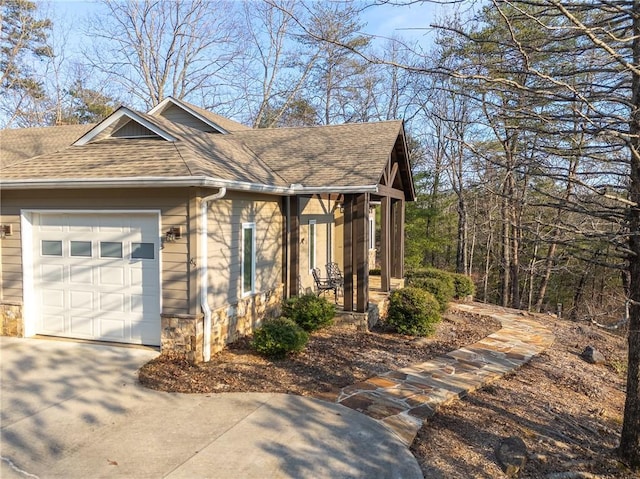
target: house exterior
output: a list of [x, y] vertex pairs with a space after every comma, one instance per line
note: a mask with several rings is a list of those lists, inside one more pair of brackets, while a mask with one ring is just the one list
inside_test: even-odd
[[310, 269], [337, 261], [345, 275], [344, 310], [356, 314], [367, 315], [373, 204], [381, 210], [380, 260], [382, 290], [389, 291], [391, 278], [403, 277], [404, 203], [415, 199], [402, 121], [302, 128], [253, 129], [170, 97], [146, 114], [122, 106], [99, 124], [2, 131], [0, 138], [1, 179], [0, 202], [0, 314], [3, 335], [24, 336], [43, 335], [159, 346], [163, 352], [176, 351], [195, 361], [206, 361], [226, 344], [251, 331], [267, 317], [277, 314], [282, 300], [314, 287]]

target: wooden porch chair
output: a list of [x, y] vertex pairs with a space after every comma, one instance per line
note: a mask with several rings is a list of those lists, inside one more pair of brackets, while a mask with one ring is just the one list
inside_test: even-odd
[[316, 288], [316, 294], [319, 296], [329, 291], [334, 291], [334, 300], [337, 304], [337, 295], [338, 287], [331, 279], [327, 278], [320, 278], [320, 268], [313, 268], [312, 273]]

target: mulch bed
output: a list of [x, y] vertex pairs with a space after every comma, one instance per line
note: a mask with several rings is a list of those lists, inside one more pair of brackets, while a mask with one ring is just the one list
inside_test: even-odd
[[194, 365], [182, 359], [163, 354], [147, 364], [139, 371], [140, 384], [153, 389], [173, 392], [192, 393], [246, 392], [271, 392], [288, 393], [333, 399], [341, 388], [387, 371], [423, 362], [481, 339], [501, 327], [498, 322], [489, 318], [467, 318], [463, 315], [447, 314], [442, 322], [437, 326], [436, 333], [427, 340], [395, 334], [385, 330], [383, 324], [369, 333], [337, 325], [312, 333], [309, 343], [304, 351], [281, 360], [269, 360], [258, 355], [250, 348], [250, 338], [243, 338], [216, 355], [207, 363]]

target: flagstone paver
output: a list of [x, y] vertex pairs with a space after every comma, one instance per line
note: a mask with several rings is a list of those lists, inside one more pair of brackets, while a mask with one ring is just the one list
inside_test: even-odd
[[477, 342], [426, 362], [388, 372], [342, 389], [336, 402], [374, 418], [392, 430], [409, 446], [424, 422], [433, 416], [440, 406], [460, 398], [518, 368], [549, 347], [555, 339], [553, 334], [531, 313], [478, 303], [451, 304], [451, 310], [478, 316], [488, 316], [500, 321], [502, 328], [496, 332]]

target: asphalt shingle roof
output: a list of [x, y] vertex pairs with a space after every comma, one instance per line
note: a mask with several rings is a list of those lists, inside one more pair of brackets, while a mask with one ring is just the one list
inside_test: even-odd
[[259, 129], [234, 133], [234, 137], [246, 145], [268, 164], [274, 172], [282, 176], [291, 184], [299, 184], [310, 187], [337, 186], [360, 186], [377, 184], [398, 136], [402, 131], [402, 121], [388, 121], [375, 123], [359, 123], [318, 127]]
[[293, 184], [309, 187], [359, 187], [377, 185], [398, 137], [403, 132], [402, 121], [395, 121], [296, 128], [250, 129], [230, 120], [226, 125], [217, 116], [191, 105], [187, 105], [232, 133], [226, 135], [206, 132], [170, 121], [164, 117], [136, 112], [140, 117], [176, 138], [174, 142], [152, 138], [107, 138], [95, 140], [80, 146], [69, 146], [95, 125], [76, 125], [60, 127], [14, 130], [1, 131], [0, 156], [2, 160], [1, 180], [24, 180], [148, 178], [197, 177], [270, 186], [287, 187]]
[[66, 148], [92, 128], [95, 124], [84, 124], [82, 125], [72, 125], [49, 127], [13, 129], [0, 130], [0, 165], [5, 166], [17, 161], [37, 156], [55, 152]]

